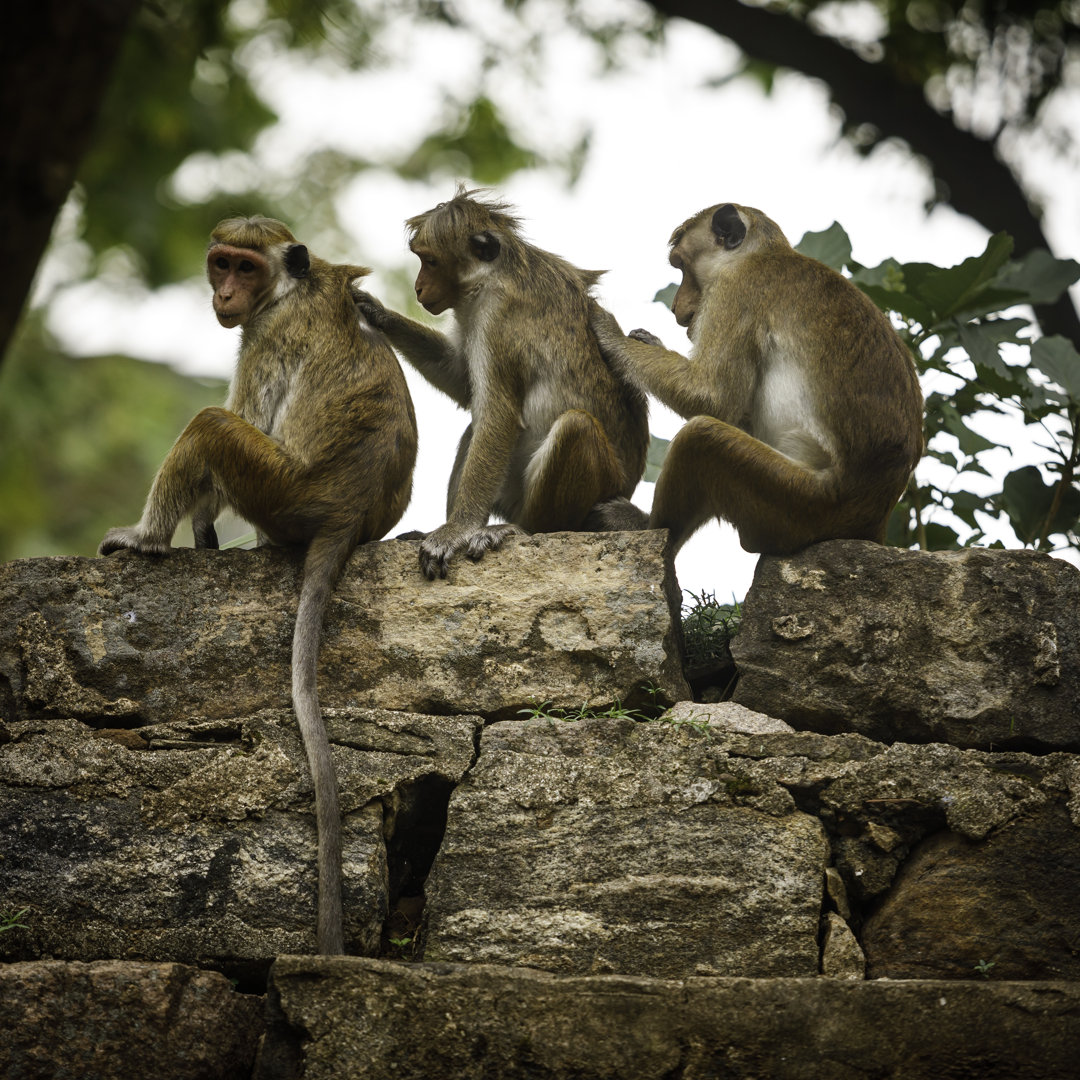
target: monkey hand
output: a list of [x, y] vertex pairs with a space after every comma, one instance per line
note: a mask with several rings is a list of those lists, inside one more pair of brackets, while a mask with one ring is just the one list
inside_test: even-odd
[[463, 526], [448, 522], [427, 535], [421, 542], [419, 552], [420, 568], [429, 581], [436, 577], [445, 578], [451, 558], [462, 551], [473, 561], [481, 559], [486, 551], [498, 549], [507, 536], [521, 534], [522, 530], [512, 524], [503, 524], [477, 527]]
[[391, 313], [382, 303], [370, 294], [354, 287], [351, 291], [356, 308], [372, 327], [379, 330], [384, 330], [391, 320]]
[[628, 338], [661, 348], [664, 348], [662, 341], [655, 335], [644, 329], [638, 328], [629, 332]]
[[169, 544], [149, 541], [137, 526], [112, 528], [108, 531], [99, 546], [98, 553], [103, 556], [122, 549], [130, 549], [144, 554], [159, 555], [167, 555], [171, 549]]

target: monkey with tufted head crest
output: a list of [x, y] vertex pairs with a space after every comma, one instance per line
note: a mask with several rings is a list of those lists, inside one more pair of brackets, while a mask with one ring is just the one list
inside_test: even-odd
[[[476, 560], [511, 533], [639, 527], [644, 517], [628, 501], [643, 471], [649, 439], [645, 396], [605, 364], [588, 323], [596, 302], [589, 293], [600, 275], [580, 269], [524, 240], [519, 223], [506, 206], [460, 188], [454, 198], [408, 220], [411, 249], [421, 261], [414, 288], [419, 303], [433, 315], [454, 311], [457, 333], [451, 337], [390, 310], [369, 294], [357, 292], [358, 308], [431, 383], [472, 414], [460, 443], [449, 481], [446, 523], [421, 539], [420, 565], [427, 578], [445, 577], [451, 557], [462, 552]], [[508, 524], [487, 524], [494, 513]]]

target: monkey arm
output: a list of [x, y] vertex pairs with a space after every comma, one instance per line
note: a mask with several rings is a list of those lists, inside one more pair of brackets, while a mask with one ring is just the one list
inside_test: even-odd
[[651, 394], [684, 418], [700, 415], [710, 415], [728, 419], [717, 394], [715, 374], [700, 362], [664, 347], [656, 336], [638, 329], [625, 336], [613, 315], [596, 306], [591, 314], [590, 323], [605, 361], [616, 371], [641, 390]]
[[460, 350], [450, 338], [434, 329], [389, 309], [369, 293], [353, 288], [353, 297], [358, 311], [375, 328], [385, 334], [395, 349], [435, 387], [445, 393], [463, 408], [470, 408], [471, 394], [466, 364]]

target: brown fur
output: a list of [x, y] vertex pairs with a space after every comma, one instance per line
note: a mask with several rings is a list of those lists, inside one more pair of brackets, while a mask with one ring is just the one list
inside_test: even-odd
[[794, 251], [774, 222], [753, 208], [725, 204], [704, 210], [678, 227], [672, 235], [670, 262], [684, 274], [672, 308], [694, 343], [689, 358], [669, 351], [643, 330], [624, 336], [610, 317], [599, 313], [592, 322], [608, 361], [690, 422], [672, 440], [657, 486], [649, 526], [669, 528], [676, 548], [713, 516], [733, 523], [747, 551], [786, 555], [816, 541], [837, 538], [883, 540], [889, 514], [899, 499], [922, 452], [922, 397], [911, 355], [883, 313], [849, 281], [821, 263]]
[[238, 362], [225, 408], [204, 408], [185, 428], [157, 473], [139, 524], [108, 531], [99, 549], [102, 555], [124, 548], [157, 555], [166, 554], [179, 521], [191, 514], [197, 547], [218, 547], [213, 521], [226, 505], [255, 526], [263, 542], [306, 546], [304, 574], [293, 639], [293, 700], [314, 780], [319, 841], [319, 952], [340, 953], [344, 948], [340, 868], [340, 825], [336, 780], [318, 704], [316, 680], [319, 635], [330, 592], [355, 545], [382, 537], [399, 520], [408, 502], [417, 442], [415, 419], [404, 376], [386, 339], [358, 322], [349, 286], [364, 268], [334, 265], [310, 256], [284, 225], [267, 217], [227, 220], [216, 227], [206, 260], [219, 322], [243, 326]]
[[[356, 294], [360, 309], [428, 380], [473, 414], [452, 470], [447, 503], [447, 522], [422, 540], [419, 560], [426, 576], [446, 575], [448, 563], [460, 551], [476, 559], [518, 528], [534, 533], [610, 526], [642, 475], [648, 442], [645, 396], [615, 375], [602, 359], [588, 321], [596, 304], [588, 292], [598, 277], [524, 241], [517, 220], [504, 204], [486, 201], [461, 188], [453, 199], [409, 220], [410, 246], [422, 262], [415, 285], [418, 299], [433, 315], [453, 308], [460, 330], [460, 343], [384, 307], [367, 293]], [[492, 513], [510, 525], [488, 526]]]

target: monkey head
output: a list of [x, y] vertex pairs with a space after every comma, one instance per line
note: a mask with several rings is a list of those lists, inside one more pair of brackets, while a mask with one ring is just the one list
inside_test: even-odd
[[207, 275], [213, 289], [213, 308], [219, 323], [226, 328], [245, 325], [270, 303], [280, 298], [309, 272], [310, 260], [307, 248], [297, 242], [286, 226], [271, 218], [254, 217], [226, 219], [213, 230], [207, 256]]
[[786, 247], [788, 243], [774, 222], [756, 209], [725, 203], [702, 210], [677, 228], [670, 238], [669, 263], [682, 273], [682, 280], [674, 298], [672, 309], [678, 323], [686, 328], [690, 337], [694, 338], [694, 320], [710, 287], [721, 278], [724, 271], [746, 256], [778, 240]]
[[460, 304], [470, 296], [505, 259], [513, 259], [520, 241], [518, 219], [507, 212], [505, 204], [476, 198], [477, 193], [459, 186], [454, 198], [408, 220], [409, 246], [421, 263], [415, 284], [417, 300], [430, 314], [439, 314]]

